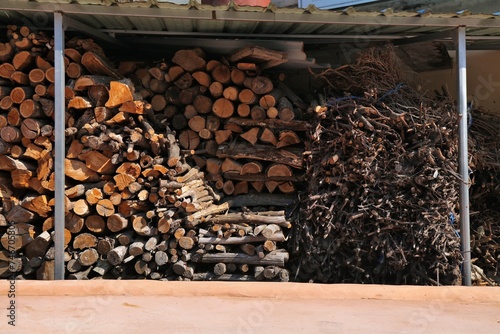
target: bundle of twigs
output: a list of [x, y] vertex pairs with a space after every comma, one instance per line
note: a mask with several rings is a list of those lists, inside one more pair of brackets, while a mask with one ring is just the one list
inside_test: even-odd
[[470, 165], [474, 172], [471, 176], [472, 184], [470, 189], [471, 199], [471, 255], [474, 266], [473, 276], [478, 284], [486, 284], [491, 285], [500, 284], [500, 178], [500, 130], [496, 125], [500, 120], [498, 116], [487, 114], [480, 110], [473, 110], [469, 141], [469, 149], [471, 160]]
[[457, 172], [457, 116], [450, 98], [426, 99], [410, 87], [404, 85], [393, 50], [389, 48], [378, 48], [362, 54], [356, 63], [318, 74], [316, 78], [324, 80], [332, 96], [314, 109], [306, 176], [310, 182], [307, 191], [301, 195], [300, 210], [296, 210], [294, 229], [291, 246], [295, 258], [293, 270], [300, 280], [335, 282], [401, 284], [456, 284], [460, 282], [460, 243], [456, 226], [459, 176]]

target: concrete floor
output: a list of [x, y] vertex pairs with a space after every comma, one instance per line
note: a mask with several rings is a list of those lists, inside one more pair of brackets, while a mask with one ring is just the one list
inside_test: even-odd
[[209, 333], [225, 334], [278, 333], [500, 333], [500, 289], [481, 287], [394, 287], [388, 286], [257, 283], [117, 281], [72, 281], [58, 282], [18, 281], [15, 286], [16, 328], [8, 325], [9, 289], [9, 281], [0, 281], [0, 309], [4, 310], [0, 326], [0, 333], [93, 333]]

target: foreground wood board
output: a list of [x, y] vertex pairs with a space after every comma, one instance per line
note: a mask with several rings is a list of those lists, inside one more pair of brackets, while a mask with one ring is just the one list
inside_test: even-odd
[[[51, 282], [17, 281], [16, 286], [16, 327], [8, 326], [6, 321], [0, 322], [0, 330], [4, 333], [58, 333], [65, 330], [81, 333], [121, 333], [125, 327], [128, 332], [145, 331], [156, 333], [159, 327], [157, 318], [161, 317], [161, 325], [176, 333], [250, 333], [265, 332], [282, 333], [412, 333], [433, 332], [450, 333], [454, 332], [493, 333], [498, 332], [500, 308], [500, 297], [489, 288], [345, 285], [244, 283], [192, 282], [103, 281], [99, 282]], [[229, 323], [225, 317], [220, 317], [221, 305], [234, 315]], [[0, 292], [6, 297], [9, 287], [9, 281], [0, 281]], [[163, 304], [168, 311], [167, 317], [164, 309], [157, 306]], [[197, 320], [192, 322], [192, 314], [197, 314]]]

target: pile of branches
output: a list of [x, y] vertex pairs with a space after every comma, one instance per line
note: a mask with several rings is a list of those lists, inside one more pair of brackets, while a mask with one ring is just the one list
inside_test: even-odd
[[312, 106], [312, 127], [309, 140], [306, 177], [310, 182], [307, 190], [300, 195], [290, 246], [294, 257], [292, 272], [298, 279], [319, 282], [439, 285], [461, 283], [460, 265], [462, 260], [458, 231], [458, 194], [460, 177], [457, 173], [458, 155], [457, 125], [458, 119], [452, 100], [443, 93], [441, 97], [429, 99], [406, 84], [393, 50], [390, 46], [370, 50], [360, 55], [356, 63], [328, 70], [315, 76], [319, 80], [323, 80], [328, 96]]
[[470, 165], [473, 172], [471, 176], [472, 185], [470, 189], [471, 209], [471, 255], [473, 264], [472, 277], [477, 284], [496, 285], [500, 284], [500, 143], [500, 130], [497, 126], [500, 121], [498, 116], [490, 115], [479, 109], [472, 110], [469, 141]]

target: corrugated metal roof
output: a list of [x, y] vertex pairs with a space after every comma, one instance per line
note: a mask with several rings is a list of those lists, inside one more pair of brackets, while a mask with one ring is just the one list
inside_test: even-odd
[[40, 28], [50, 28], [52, 24], [51, 12], [60, 10], [70, 18], [83, 23], [92, 28], [109, 33], [114, 33], [118, 39], [125, 35], [154, 33], [159, 34], [183, 36], [187, 34], [208, 37], [249, 38], [297, 39], [306, 41], [310, 38], [318, 38], [334, 40], [384, 40], [402, 38], [445, 31], [461, 25], [467, 26], [469, 39], [474, 42], [468, 47], [480, 48], [483, 44], [490, 48], [500, 47], [500, 43], [495, 43], [500, 35], [500, 16], [493, 14], [475, 14], [468, 12], [436, 14], [427, 11], [413, 12], [396, 12], [390, 9], [379, 11], [360, 12], [350, 8], [340, 11], [332, 11], [320, 10], [313, 6], [304, 9], [294, 8], [279, 8], [272, 4], [265, 8], [260, 7], [240, 6], [232, 2], [224, 6], [203, 5], [194, 0], [76, 0], [52, 0], [24, 1], [2, 0], [0, 4], [0, 24], [23, 23], [29, 22]]

